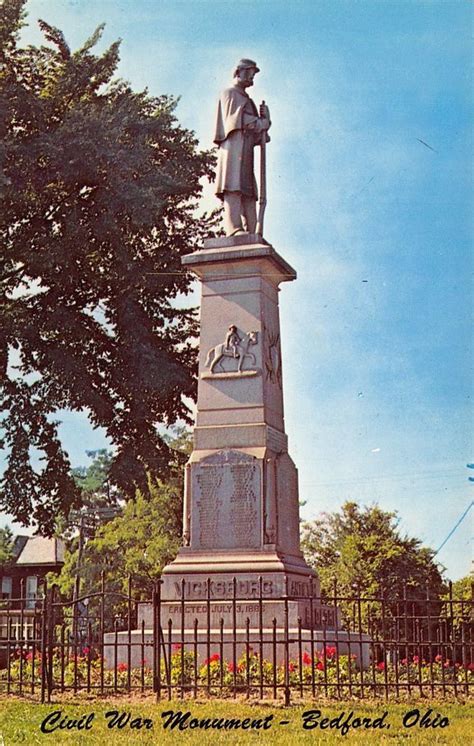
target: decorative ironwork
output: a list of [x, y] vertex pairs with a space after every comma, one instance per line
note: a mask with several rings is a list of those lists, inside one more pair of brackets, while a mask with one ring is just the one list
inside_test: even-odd
[[[53, 694], [81, 690], [102, 695], [119, 692], [154, 691], [158, 698], [232, 696], [283, 697], [288, 704], [292, 697], [359, 697], [464, 696], [473, 691], [474, 675], [473, 602], [454, 598], [451, 590], [444, 602], [430, 597], [389, 599], [339, 595], [336, 584], [331, 598], [310, 597], [308, 601], [314, 608], [323, 602], [344, 618], [343, 629], [326, 628], [324, 617], [319, 630], [303, 629], [301, 620], [291, 629], [288, 606], [298, 597], [286, 592], [279, 600], [283, 614], [264, 627], [266, 597], [261, 580], [259, 592], [250, 599], [237, 595], [238, 581], [234, 578], [229, 599], [219, 601], [223, 616], [216, 621], [216, 600], [211, 594], [211, 581], [207, 580], [207, 593], [198, 607], [205, 610], [205, 625], [192, 615], [197, 600], [186, 598], [184, 580], [180, 599], [173, 601], [176, 623], [165, 613], [171, 602], [161, 598], [161, 583], [156, 584], [147, 605], [148, 616], [142, 612], [130, 578], [126, 593], [107, 589], [103, 580], [99, 591], [68, 600], [60, 598], [56, 588], [45, 585], [34, 609], [29, 609], [23, 586], [20, 598], [0, 601], [0, 692], [38, 697], [49, 702]], [[252, 626], [248, 617], [243, 629], [237, 627], [238, 611], [245, 604], [252, 604]]]

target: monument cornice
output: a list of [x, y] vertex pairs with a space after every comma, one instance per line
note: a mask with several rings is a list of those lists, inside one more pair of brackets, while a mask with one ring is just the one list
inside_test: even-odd
[[[248, 275], [253, 273], [277, 278], [277, 282], [291, 281], [296, 279], [297, 275], [295, 269], [268, 243], [248, 243], [249, 237], [248, 235], [246, 244], [236, 243], [234, 239], [212, 239], [213, 244], [218, 241], [222, 242], [220, 246], [215, 245], [208, 247], [206, 242], [203, 248], [182, 257], [182, 264], [190, 269], [201, 278], [209, 274], [209, 269], [215, 270], [220, 267], [225, 268], [222, 277], [228, 277], [232, 265], [236, 266], [237, 273]], [[271, 266], [267, 267], [261, 264], [262, 260]]]

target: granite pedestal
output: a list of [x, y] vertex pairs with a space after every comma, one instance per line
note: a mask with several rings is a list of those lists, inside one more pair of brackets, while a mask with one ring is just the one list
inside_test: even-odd
[[[230, 599], [232, 578], [236, 577], [238, 597], [256, 598], [261, 581], [265, 599], [282, 597], [286, 591], [292, 596], [319, 595], [318, 577], [304, 560], [299, 544], [299, 513], [297, 471], [289, 454], [284, 424], [280, 330], [278, 299], [280, 283], [296, 279], [296, 272], [272, 247], [256, 235], [206, 241], [203, 249], [183, 258], [183, 264], [200, 278], [202, 288], [198, 394], [193, 453], [186, 468], [184, 511], [184, 541], [176, 559], [163, 570], [162, 599], [176, 601], [184, 590], [184, 599], [198, 601], [206, 596], [206, 583], [209, 578], [215, 598]], [[294, 600], [295, 613], [311, 626], [307, 603]]]

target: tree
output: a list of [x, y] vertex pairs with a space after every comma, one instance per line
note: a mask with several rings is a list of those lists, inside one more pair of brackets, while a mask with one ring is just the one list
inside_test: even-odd
[[[83, 592], [93, 592], [99, 589], [102, 571], [104, 571], [108, 591], [117, 588], [125, 590], [129, 574], [133, 576], [135, 589], [140, 593], [150, 594], [153, 580], [159, 576], [163, 566], [175, 556], [180, 545], [182, 525], [181, 518], [181, 493], [177, 493], [176, 486], [159, 482], [150, 482], [147, 498], [138, 492], [135, 499], [126, 504], [121, 515], [98, 527], [94, 537], [87, 542], [84, 550], [81, 571], [83, 582]], [[64, 568], [56, 581], [61, 592], [69, 597], [72, 593], [76, 574], [77, 552], [73, 546], [73, 550], [67, 553]]]
[[67, 515], [59, 515], [55, 522], [55, 534], [66, 542], [66, 546], [70, 547], [75, 543], [76, 553], [76, 566], [80, 566], [82, 562], [82, 553], [85, 541], [94, 536], [98, 526], [113, 518], [121, 512], [122, 494], [111, 484], [110, 473], [113, 462], [113, 454], [105, 448], [93, 451], [86, 451], [87, 456], [93, 459], [92, 463], [87, 467], [81, 466], [72, 470], [72, 475], [76, 484], [80, 490], [80, 509], [71, 509]]
[[474, 601], [474, 574], [470, 574], [465, 576], [452, 583], [452, 597], [457, 600], [464, 601]]
[[[434, 560], [434, 551], [422, 546], [420, 540], [400, 535], [396, 513], [383, 511], [379, 506], [359, 507], [355, 502], [346, 502], [337, 513], [327, 514], [312, 522], [303, 524], [302, 548], [308, 561], [317, 571], [321, 581], [322, 597], [332, 597], [334, 577], [337, 581], [338, 595], [349, 597], [362, 593], [366, 597], [379, 598], [383, 596], [387, 602], [407, 599], [414, 614], [422, 611], [419, 601], [427, 598], [427, 590], [433, 602], [440, 598], [445, 588], [441, 574]], [[346, 617], [352, 614], [354, 604], [342, 602], [341, 608]], [[370, 612], [374, 619], [379, 617], [380, 607], [372, 603]], [[368, 615], [369, 606], [362, 606], [363, 615]]]
[[0, 566], [5, 564], [11, 561], [13, 556], [13, 536], [12, 532], [8, 526], [0, 529]]
[[87, 467], [78, 467], [72, 470], [73, 477], [82, 492], [81, 503], [84, 506], [101, 506], [116, 505], [119, 495], [111, 483], [110, 478], [110, 473], [113, 463], [113, 453], [106, 449], [98, 449], [100, 450], [86, 451], [88, 457], [93, 459], [91, 464]]
[[44, 533], [53, 533], [56, 516], [80, 504], [81, 494], [58, 434], [59, 410], [87, 411], [92, 425], [104, 427], [115, 448], [109, 479], [129, 498], [138, 490], [148, 495], [149, 484], [170, 474], [172, 454], [156, 425], [190, 420], [186, 398], [196, 394], [196, 312], [172, 304], [177, 295], [189, 291], [190, 277], [181, 267], [180, 256], [196, 248], [204, 236], [211, 235], [216, 216], [196, 216], [201, 177], [212, 178], [213, 155], [199, 151], [193, 133], [180, 127], [174, 115], [176, 98], [134, 92], [128, 84], [114, 78], [119, 56], [119, 42], [100, 55], [92, 52], [103, 31], [100, 26], [78, 51], [72, 53], [61, 31], [40, 21], [48, 46], [18, 48], [17, 35], [22, 23], [25, 0], [4, 0], [1, 35], [3, 68], [0, 87], [3, 111], [1, 152], [3, 201], [0, 223], [0, 408], [4, 413], [4, 444], [9, 454], [0, 492], [1, 507], [25, 525], [36, 523]]
[[[443, 598], [445, 602], [443, 612], [448, 622], [452, 637], [458, 643], [473, 639], [474, 631], [474, 576], [472, 573], [459, 579], [451, 584]], [[473, 655], [471, 649], [470, 662], [472, 662]]]
[[[174, 456], [173, 465], [166, 483], [151, 479], [146, 497], [140, 492], [124, 506], [121, 514], [97, 527], [91, 539], [86, 542], [79, 557], [79, 537], [68, 538], [65, 562], [59, 577], [50, 577], [64, 596], [70, 599], [73, 595], [79, 568], [81, 583], [80, 595], [101, 591], [103, 576], [109, 601], [113, 593], [126, 593], [129, 575], [133, 577], [134, 598], [150, 599], [154, 581], [159, 577], [164, 566], [175, 557], [181, 543], [182, 525], [183, 465], [192, 448], [190, 431], [178, 426], [173, 434], [165, 436]], [[108, 607], [108, 619], [124, 610], [124, 602], [117, 596]]]
[[59, 576], [50, 579], [58, 588], [63, 597], [70, 599], [75, 595], [76, 581], [79, 571], [81, 583], [77, 597], [90, 596], [89, 613], [94, 619], [98, 614], [100, 596], [94, 597], [104, 587], [106, 592], [104, 609], [106, 623], [110, 626], [115, 617], [125, 619], [127, 614], [127, 604], [125, 597], [128, 591], [128, 581], [132, 579], [133, 599], [138, 600], [150, 599], [154, 581], [158, 579], [164, 566], [174, 558], [181, 543], [182, 525], [182, 490], [177, 490], [177, 484], [165, 484], [158, 481], [150, 482], [147, 497], [138, 491], [136, 497], [125, 505], [122, 514], [98, 527], [93, 538], [86, 543], [80, 557], [80, 567], [78, 567], [79, 553], [77, 540], [73, 541], [65, 555], [65, 563]]

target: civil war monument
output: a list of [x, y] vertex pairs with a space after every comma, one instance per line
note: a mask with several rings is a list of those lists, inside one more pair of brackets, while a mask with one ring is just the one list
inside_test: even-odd
[[[319, 595], [317, 576], [304, 560], [299, 543], [299, 512], [297, 471], [289, 453], [284, 423], [282, 367], [278, 297], [280, 283], [296, 279], [296, 272], [263, 237], [263, 216], [266, 198], [265, 162], [261, 160], [260, 201], [257, 215], [258, 192], [254, 164], [254, 151], [265, 153], [271, 121], [268, 107], [263, 103], [258, 109], [247, 92], [259, 70], [254, 60], [241, 59], [235, 68], [233, 85], [222, 92], [217, 109], [215, 141], [218, 146], [216, 193], [223, 203], [225, 237], [206, 240], [202, 249], [184, 257], [182, 263], [200, 278], [202, 287], [197, 411], [192, 455], [186, 469], [184, 508], [184, 544], [174, 562], [163, 569], [163, 599], [179, 599], [184, 588], [185, 599], [205, 600], [209, 579], [211, 599], [231, 598], [235, 576], [237, 597], [250, 600], [258, 595], [261, 586], [264, 599], [281, 598], [284, 594], [301, 599], [292, 601], [295, 622], [300, 616], [308, 626], [320, 621], [321, 608], [314, 606], [314, 620], [309, 619], [309, 606], [302, 598]], [[266, 604], [268, 620], [279, 613], [275, 604]], [[242, 616], [252, 615], [251, 604], [243, 605]]]
[[[288, 452], [283, 403], [283, 375], [278, 296], [281, 283], [296, 280], [296, 272], [263, 236], [266, 195], [265, 157], [271, 125], [270, 112], [264, 101], [258, 109], [247, 92], [259, 70], [254, 60], [242, 59], [235, 67], [233, 85], [225, 90], [218, 101], [215, 140], [218, 147], [216, 193], [223, 203], [225, 236], [205, 240], [203, 248], [183, 257], [182, 264], [200, 279], [202, 287], [197, 409], [192, 454], [186, 468], [185, 479], [183, 544], [175, 559], [162, 572], [159, 626], [177, 640], [207, 639], [234, 640], [272, 628], [280, 637], [299, 626], [315, 639], [327, 639], [328, 631], [343, 649], [347, 646], [346, 633], [340, 629], [336, 610], [321, 603], [317, 574], [307, 564], [300, 549], [298, 482], [297, 470]], [[142, 606], [138, 616], [139, 625], [150, 629], [155, 623], [150, 606]], [[260, 151], [260, 194], [257, 187], [254, 162], [256, 151]], [[360, 645], [360, 658], [367, 654]]]

